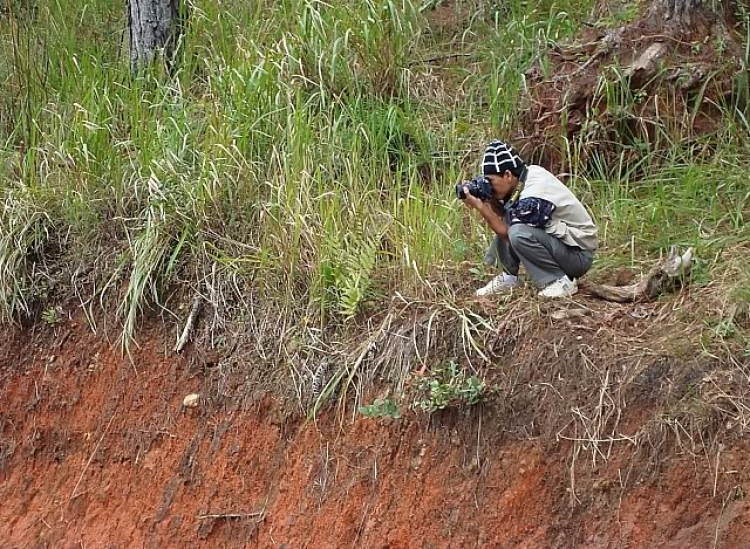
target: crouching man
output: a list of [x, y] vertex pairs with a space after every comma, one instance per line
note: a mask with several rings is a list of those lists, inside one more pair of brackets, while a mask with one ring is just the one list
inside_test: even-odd
[[535, 286], [540, 289], [540, 296], [547, 298], [559, 298], [572, 296], [578, 291], [577, 280], [591, 268], [597, 244], [597, 228], [584, 206], [562, 182], [544, 168], [536, 165], [527, 166], [512, 147], [501, 141], [493, 141], [485, 149], [482, 166], [484, 179], [478, 179], [459, 187], [459, 198], [463, 198], [467, 207], [476, 209], [496, 235], [484, 259], [490, 265], [503, 267], [504, 271], [476, 292], [480, 297], [504, 292], [520, 284], [519, 271], [521, 263]]

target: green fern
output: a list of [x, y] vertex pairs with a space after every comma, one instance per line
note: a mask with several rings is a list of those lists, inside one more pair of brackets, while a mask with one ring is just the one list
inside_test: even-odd
[[[372, 220], [360, 223], [351, 223], [355, 228], [341, 238], [334, 235], [326, 235], [319, 267], [319, 284], [322, 289], [323, 309], [334, 312], [349, 321], [361, 311], [362, 304], [373, 296], [373, 276], [384, 229], [372, 236]], [[369, 236], [364, 233], [370, 232]]]
[[378, 247], [378, 239], [355, 233], [346, 236], [346, 251], [343, 260], [343, 275], [338, 282], [339, 300], [339, 313], [346, 319], [352, 319], [358, 312], [362, 304], [369, 297], [372, 284], [372, 275], [374, 270]]

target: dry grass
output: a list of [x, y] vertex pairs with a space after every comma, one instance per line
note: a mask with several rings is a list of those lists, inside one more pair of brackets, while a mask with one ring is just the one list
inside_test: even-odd
[[[35, 61], [66, 70], [46, 86], [20, 87], [29, 106], [17, 111], [38, 119], [6, 135], [0, 189], [0, 319], [13, 321], [40, 308], [67, 304], [73, 295], [94, 329], [128, 344], [136, 336], [142, 317], [160, 314], [176, 342], [191, 311], [185, 306], [198, 295], [205, 304], [188, 352], [195, 372], [210, 379], [209, 400], [253, 406], [271, 394], [285, 403], [290, 414], [314, 416], [334, 403], [343, 419], [382, 389], [407, 408], [422, 378], [452, 360], [493, 388], [488, 398], [507, 435], [570, 446], [572, 495], [576, 468], [608, 464], [623, 446], [654, 457], [672, 446], [696, 456], [712, 452], [718, 439], [746, 434], [750, 412], [748, 367], [750, 283], [745, 223], [750, 202], [745, 179], [747, 128], [730, 108], [721, 116], [727, 127], [696, 153], [692, 134], [648, 152], [619, 142], [610, 163], [587, 170], [578, 150], [568, 151], [566, 160], [579, 176], [569, 181], [600, 222], [603, 247], [592, 276], [606, 279], [617, 266], [645, 271], [652, 259], [671, 244], [695, 246], [700, 260], [688, 290], [655, 303], [615, 305], [582, 297], [565, 304], [542, 303], [528, 292], [490, 301], [466, 298], [479, 275], [458, 262], [479, 257], [487, 228], [468, 219], [451, 195], [451, 186], [475, 168], [476, 154], [489, 133], [508, 134], [522, 114], [526, 70], [544, 59], [550, 44], [576, 34], [578, 18], [589, 15], [586, 1], [563, 15], [554, 3], [503, 5], [503, 18], [488, 17], [489, 4], [470, 2], [431, 28], [414, 4], [384, 1], [318, 7], [311, 3], [280, 2], [271, 16], [243, 5], [235, 14], [209, 3], [196, 13], [180, 78], [165, 82], [156, 74], [134, 82], [118, 72], [115, 52], [80, 32], [83, 6], [61, 4], [44, 12], [45, 40], [30, 41], [18, 75], [35, 76]], [[121, 13], [121, 4], [107, 1], [98, 16]], [[611, 97], [628, 113], [635, 98]], [[287, 14], [304, 11], [291, 27]], [[4, 94], [15, 105], [16, 87]]]
[[[527, 291], [491, 301], [444, 294], [441, 299], [429, 300], [397, 295], [384, 310], [363, 316], [359, 322], [320, 329], [307, 324], [304, 316], [248, 300], [241, 302], [244, 321], [222, 321], [226, 349], [212, 375], [221, 398], [240, 398], [247, 407], [270, 392], [287, 403], [289, 415], [315, 415], [336, 404], [342, 421], [379, 393], [398, 403], [404, 414], [418, 397], [418, 381], [452, 360], [491, 387], [487, 399], [506, 436], [569, 447], [572, 497], [577, 498], [575, 475], [606, 467], [615, 459], [627, 485], [677, 451], [703, 460], [720, 446], [746, 434], [750, 425], [750, 361], [746, 349], [748, 330], [735, 311], [733, 332], [716, 330], [727, 317], [741, 277], [729, 275], [700, 287], [689, 286], [678, 293], [650, 303], [612, 304], [581, 295], [566, 303], [543, 302]], [[196, 346], [210, 345], [214, 323], [210, 311], [201, 323]], [[627, 465], [622, 465], [623, 454], [631, 456]], [[566, 318], [561, 311], [580, 311]], [[741, 263], [742, 251], [737, 250], [736, 263]], [[243, 383], [226, 382], [241, 376]]]

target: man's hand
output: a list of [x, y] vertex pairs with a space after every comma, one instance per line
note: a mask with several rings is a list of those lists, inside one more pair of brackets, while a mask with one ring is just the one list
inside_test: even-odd
[[493, 208], [490, 202], [485, 202], [468, 193], [468, 188], [465, 186], [463, 187], [466, 198], [464, 200], [466, 207], [472, 208], [478, 211], [485, 220], [491, 229], [502, 238], [507, 241], [508, 237], [507, 232], [507, 226], [504, 219]]
[[484, 207], [488, 206], [488, 203], [482, 201], [473, 195], [470, 194], [467, 186], [464, 186], [463, 189], [465, 195], [465, 199], [463, 201], [467, 207], [473, 208], [481, 212]]

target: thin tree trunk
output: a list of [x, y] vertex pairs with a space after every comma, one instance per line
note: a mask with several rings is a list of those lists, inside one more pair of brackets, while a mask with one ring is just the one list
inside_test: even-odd
[[688, 30], [701, 23], [708, 23], [716, 21], [720, 16], [725, 15], [731, 1], [727, 0], [651, 0], [648, 15], [664, 22], [665, 27]]
[[182, 31], [183, 23], [180, 8], [180, 0], [128, 0], [129, 29], [130, 45], [131, 69], [135, 73], [151, 63], [158, 52], [163, 52], [166, 63], [171, 64], [180, 35]]

